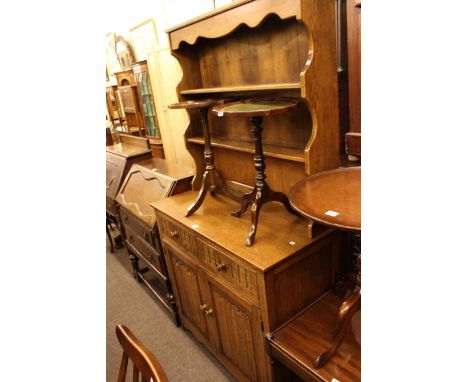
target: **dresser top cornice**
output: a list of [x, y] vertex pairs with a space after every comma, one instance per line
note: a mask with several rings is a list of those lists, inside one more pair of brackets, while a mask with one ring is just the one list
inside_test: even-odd
[[239, 208], [238, 203], [222, 195], [214, 197], [208, 195], [200, 208], [192, 215], [188, 217], [184, 216], [186, 209], [196, 198], [197, 192], [189, 191], [151, 204], [156, 210], [166, 215], [230, 252], [261, 271], [265, 272], [282, 262], [319, 238], [319, 236], [312, 241], [307, 237], [307, 220], [288, 213], [281, 204], [275, 202], [269, 203], [263, 206], [255, 242], [252, 247], [245, 247], [245, 234], [248, 230], [250, 225], [250, 214], [245, 214], [239, 218], [231, 216], [230, 212]]

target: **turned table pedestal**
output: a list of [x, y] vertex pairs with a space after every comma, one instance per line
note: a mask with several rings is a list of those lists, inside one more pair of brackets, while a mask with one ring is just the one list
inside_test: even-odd
[[202, 182], [201, 188], [195, 202], [190, 205], [185, 214], [185, 216], [190, 216], [200, 207], [203, 202], [208, 191], [213, 195], [218, 191], [222, 190], [236, 199], [237, 195], [227, 187], [222, 177], [216, 169], [214, 162], [214, 153], [211, 145], [211, 141], [207, 115], [208, 109], [212, 106], [223, 102], [223, 100], [216, 100], [208, 99], [206, 100], [192, 100], [169, 105], [169, 108], [174, 109], [196, 109], [200, 115], [200, 116], [204, 139], [204, 157], [206, 166]]
[[231, 213], [233, 216], [240, 217], [247, 209], [251, 203], [251, 226], [245, 244], [250, 247], [255, 239], [259, 215], [262, 205], [270, 201], [277, 201], [283, 204], [289, 212], [294, 213], [285, 194], [271, 190], [266, 181], [265, 168], [265, 157], [263, 153], [262, 136], [262, 125], [263, 117], [273, 115], [284, 113], [297, 108], [299, 102], [291, 100], [266, 100], [264, 101], [257, 100], [253, 101], [241, 101], [218, 105], [212, 108], [212, 112], [219, 117], [230, 117], [235, 116], [248, 117], [252, 125], [252, 131], [254, 138], [255, 147], [254, 162], [256, 173], [256, 182], [252, 191], [243, 195], [240, 209]]

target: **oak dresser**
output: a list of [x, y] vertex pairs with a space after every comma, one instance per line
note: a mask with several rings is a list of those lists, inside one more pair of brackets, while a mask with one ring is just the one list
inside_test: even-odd
[[183, 215], [196, 196], [196, 192], [190, 191], [150, 204], [155, 208], [164, 254], [182, 325], [187, 329], [219, 359], [239, 381], [273, 381], [273, 368], [265, 346], [264, 337], [328, 291], [340, 276], [344, 267], [342, 255], [343, 236], [337, 231], [328, 228], [311, 240], [306, 235], [307, 221], [289, 213], [277, 202], [265, 204], [255, 243], [252, 247], [245, 247], [245, 234], [250, 224], [250, 216], [232, 217], [229, 213], [238, 207], [238, 203], [222, 195], [208, 195], [202, 206], [190, 218]]

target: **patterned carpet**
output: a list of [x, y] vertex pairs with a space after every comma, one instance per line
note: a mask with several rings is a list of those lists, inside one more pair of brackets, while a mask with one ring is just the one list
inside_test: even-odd
[[[213, 382], [236, 381], [211, 354], [200, 345], [189, 332], [176, 327], [151, 296], [146, 287], [139, 284], [133, 279], [126, 249], [116, 250], [115, 254], [110, 253], [109, 243], [107, 241], [107, 275], [106, 279], [107, 287], [106, 293], [107, 297], [106, 311], [107, 331], [106, 351], [107, 381], [116, 381], [122, 353], [115, 334], [115, 326], [119, 323], [126, 325], [154, 354], [161, 364], [171, 382], [198, 382]], [[131, 367], [128, 367], [127, 381], [131, 381]]]

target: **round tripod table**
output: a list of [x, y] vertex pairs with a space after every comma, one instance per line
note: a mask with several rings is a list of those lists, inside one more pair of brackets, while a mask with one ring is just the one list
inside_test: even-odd
[[238, 217], [247, 210], [250, 203], [252, 203], [251, 212], [251, 225], [249, 233], [245, 243], [247, 246], [251, 246], [255, 239], [259, 215], [262, 205], [270, 201], [278, 201], [282, 203], [289, 212], [294, 213], [285, 194], [271, 190], [265, 180], [265, 157], [263, 153], [262, 138], [262, 125], [263, 117], [283, 113], [297, 108], [299, 101], [289, 100], [247, 100], [214, 106], [211, 111], [219, 117], [228, 117], [237, 116], [248, 117], [252, 125], [252, 132], [254, 136], [255, 150], [254, 161], [256, 173], [256, 182], [252, 191], [243, 195], [240, 210], [231, 213], [232, 215]]
[[200, 115], [204, 139], [204, 157], [206, 166], [202, 181], [202, 185], [196, 200], [186, 211], [185, 216], [190, 216], [200, 207], [203, 202], [208, 191], [213, 195], [221, 189], [235, 198], [238, 196], [227, 187], [222, 177], [216, 169], [214, 163], [214, 154], [212, 149], [207, 117], [208, 109], [212, 106], [223, 102], [223, 100], [216, 100], [208, 99], [206, 100], [193, 100], [172, 104], [168, 106], [171, 109], [196, 109]]
[[[361, 174], [360, 167], [349, 167], [323, 172], [306, 178], [294, 185], [290, 191], [289, 198], [292, 207], [301, 215], [313, 222], [317, 222], [327, 226], [360, 234], [361, 228]], [[340, 307], [337, 326], [334, 334], [333, 341], [329, 349], [321, 354], [316, 358], [314, 366], [319, 368], [325, 365], [339, 347], [345, 336], [353, 314], [361, 308], [361, 287], [360, 254], [356, 273], [354, 289], [350, 296], [345, 299]]]

